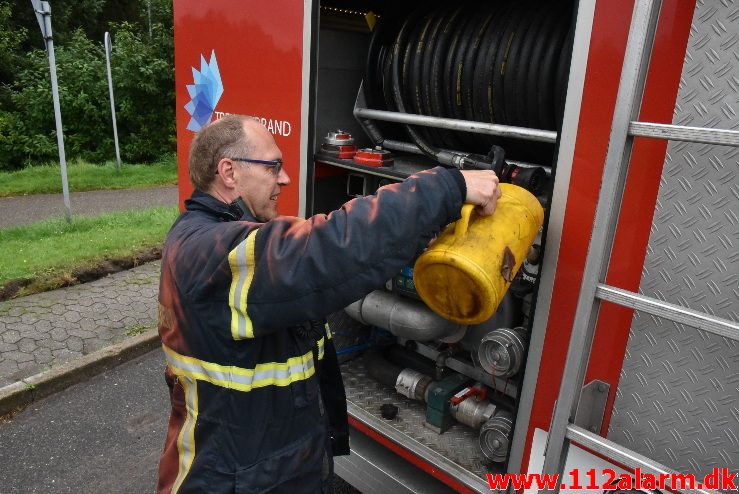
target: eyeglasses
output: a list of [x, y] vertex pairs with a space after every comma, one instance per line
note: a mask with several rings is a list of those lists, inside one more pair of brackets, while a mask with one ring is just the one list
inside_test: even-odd
[[283, 164], [282, 160], [264, 160], [244, 158], [233, 157], [229, 160], [247, 163], [251, 163], [260, 164], [270, 167], [270, 169], [274, 175], [279, 175], [282, 168]]

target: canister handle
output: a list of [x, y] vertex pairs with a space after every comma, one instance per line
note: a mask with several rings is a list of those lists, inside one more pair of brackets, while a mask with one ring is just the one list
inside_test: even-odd
[[472, 213], [474, 211], [475, 205], [471, 204], [464, 204], [461, 211], [461, 215], [460, 219], [456, 221], [455, 227], [455, 231], [454, 233], [455, 237], [464, 236], [467, 231]]

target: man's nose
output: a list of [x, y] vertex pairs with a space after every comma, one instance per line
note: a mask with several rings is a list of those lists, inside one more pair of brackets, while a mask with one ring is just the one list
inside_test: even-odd
[[278, 177], [278, 181], [277, 179], [278, 184], [282, 186], [286, 186], [290, 184], [291, 181], [289, 176], [287, 172], [283, 167], [279, 172]]

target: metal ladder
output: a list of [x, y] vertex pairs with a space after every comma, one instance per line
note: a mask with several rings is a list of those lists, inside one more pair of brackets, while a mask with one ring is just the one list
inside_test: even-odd
[[[647, 313], [735, 340], [739, 340], [739, 323], [614, 287], [605, 284], [634, 138], [643, 137], [739, 147], [739, 131], [679, 126], [636, 121], [639, 113], [662, 0], [636, 0], [631, 23], [617, 97], [612, 126], [593, 227], [560, 389], [549, 430], [542, 474], [563, 474], [570, 443], [575, 442], [626, 467], [654, 474], [678, 473], [663, 465], [574, 424], [590, 353], [601, 301], [606, 301]], [[681, 489], [682, 492], [711, 492], [706, 490]], [[560, 491], [558, 482], [555, 492]]]

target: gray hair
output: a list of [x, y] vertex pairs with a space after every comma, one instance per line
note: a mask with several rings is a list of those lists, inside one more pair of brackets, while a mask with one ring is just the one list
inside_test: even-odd
[[191, 181], [194, 187], [203, 190], [207, 190], [215, 178], [218, 163], [222, 158], [248, 156], [251, 150], [251, 146], [248, 137], [244, 131], [244, 123], [254, 117], [239, 115], [229, 114], [203, 127], [197, 134], [191, 144], [188, 168]]

